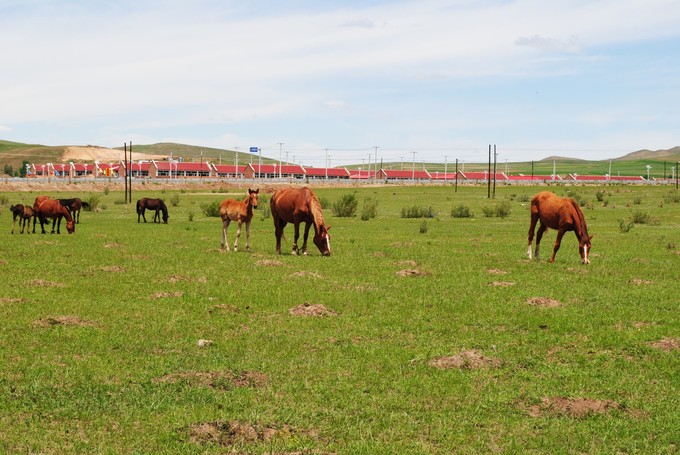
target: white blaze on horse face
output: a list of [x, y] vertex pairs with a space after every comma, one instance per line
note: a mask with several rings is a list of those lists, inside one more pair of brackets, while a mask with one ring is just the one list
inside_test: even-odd
[[588, 258], [588, 247], [589, 246], [585, 245], [583, 247], [583, 264], [589, 264], [590, 262]]
[[327, 235], [326, 237], [327, 247], [329, 253], [331, 252], [330, 239], [331, 238]]

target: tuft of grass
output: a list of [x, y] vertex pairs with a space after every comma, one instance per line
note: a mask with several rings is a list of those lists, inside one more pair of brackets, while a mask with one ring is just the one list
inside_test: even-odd
[[474, 216], [474, 215], [470, 207], [464, 204], [459, 204], [459, 205], [453, 208], [451, 212], [451, 216], [454, 218], [470, 218]]
[[414, 205], [402, 208], [401, 213], [401, 218], [433, 218], [437, 215], [437, 211], [431, 206], [425, 207], [423, 206]]
[[358, 206], [358, 201], [354, 193], [349, 193], [342, 196], [332, 204], [332, 211], [335, 216], [340, 217], [354, 217]]
[[220, 208], [220, 201], [214, 200], [208, 203], [202, 203], [200, 206], [205, 216], [210, 217], [220, 217], [219, 206]]
[[361, 215], [361, 220], [366, 221], [377, 216], [378, 201], [372, 197], [369, 196], [364, 199], [364, 203]]

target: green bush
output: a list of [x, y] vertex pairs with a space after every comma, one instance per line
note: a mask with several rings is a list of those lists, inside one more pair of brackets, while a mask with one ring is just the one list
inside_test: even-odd
[[4, 195], [0, 195], [0, 205], [7, 205], [9, 204], [9, 200], [8, 196]]
[[596, 198], [598, 202], [602, 202], [604, 199], [605, 193], [602, 191], [597, 191], [596, 194]]
[[504, 218], [510, 215], [512, 210], [512, 205], [508, 202], [506, 201], [499, 204], [495, 207], [495, 214], [497, 217]]
[[619, 228], [621, 232], [625, 233], [629, 232], [634, 226], [636, 224], [632, 221], [627, 221], [623, 219], [619, 219]]
[[451, 214], [452, 218], [470, 218], [474, 216], [474, 215], [469, 206], [462, 204], [460, 204], [452, 209]]
[[419, 232], [422, 234], [424, 234], [428, 232], [428, 225], [427, 221], [422, 221], [419, 227]]
[[495, 214], [495, 209], [492, 207], [488, 206], [484, 206], [482, 209], [482, 214], [483, 212], [484, 217], [493, 217]]
[[367, 197], [364, 199], [364, 203], [361, 215], [361, 219], [365, 221], [369, 220], [371, 218], [375, 218], [377, 215], [377, 210], [378, 204], [377, 200], [376, 200], [371, 197]]
[[425, 207], [413, 205], [414, 206], [406, 207], [402, 208], [401, 213], [401, 218], [433, 218], [437, 215], [437, 211], [431, 206]]
[[96, 212], [99, 207], [99, 206], [101, 199], [101, 195], [97, 194], [90, 193], [86, 201], [88, 203], [89, 207], [84, 207], [84, 210], [89, 211]]
[[178, 206], [180, 199], [179, 194], [176, 193], [171, 196], [170, 201], [171, 205], [174, 207]]
[[334, 215], [340, 217], [351, 217], [355, 216], [356, 210], [358, 205], [358, 201], [354, 193], [350, 193], [344, 195], [335, 202], [333, 203], [332, 210]]
[[206, 217], [220, 217], [219, 206], [220, 208], [220, 201], [212, 201], [212, 202], [205, 204], [205, 203], [200, 205], [201, 208]]
[[651, 219], [650, 215], [646, 212], [642, 212], [642, 211], [637, 210], [632, 213], [632, 222], [636, 224], [645, 224], [650, 223]]

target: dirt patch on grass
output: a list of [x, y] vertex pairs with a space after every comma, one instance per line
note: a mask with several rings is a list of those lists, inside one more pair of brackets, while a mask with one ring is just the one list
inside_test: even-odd
[[501, 364], [501, 360], [496, 358], [487, 357], [478, 351], [474, 350], [465, 350], [456, 355], [440, 357], [433, 359], [429, 362], [430, 366], [441, 369], [451, 369], [455, 368], [462, 369], [469, 369], [471, 370], [489, 368], [499, 368]]
[[276, 438], [289, 439], [295, 436], [295, 432], [289, 425], [273, 426], [265, 426], [246, 422], [232, 421], [227, 422], [209, 422], [193, 424], [187, 428], [189, 440], [196, 444], [218, 444], [225, 447], [236, 445], [245, 445], [271, 441]]
[[160, 291], [155, 293], [150, 297], [153, 299], [171, 298], [175, 298], [182, 297], [185, 293], [181, 291], [169, 292], [164, 291]]
[[27, 300], [24, 298], [3, 297], [0, 297], [0, 305], [5, 304], [14, 304], [25, 303]]
[[428, 273], [420, 270], [414, 269], [406, 269], [396, 272], [397, 276], [404, 277], [420, 276], [424, 276], [428, 275]]
[[311, 316], [315, 317], [336, 316], [339, 314], [336, 311], [329, 309], [322, 304], [311, 304], [306, 302], [295, 307], [289, 309], [289, 313], [296, 316]]
[[167, 282], [172, 283], [176, 283], [182, 281], [186, 282], [190, 282], [207, 283], [207, 279], [204, 277], [193, 278], [188, 276], [178, 275], [173, 275], [169, 277], [168, 278]]
[[62, 283], [54, 282], [42, 279], [34, 279], [29, 282], [30, 285], [34, 287], [51, 288], [57, 287], [61, 288], [66, 286]]
[[210, 314], [214, 311], [218, 310], [231, 312], [235, 313], [239, 313], [240, 309], [237, 307], [225, 304], [217, 304], [219, 305], [215, 305], [212, 309], [208, 310]]
[[555, 308], [563, 305], [560, 301], [551, 298], [545, 297], [532, 297], [527, 299], [526, 303], [532, 306], [535, 306], [543, 308]]
[[266, 260], [260, 260], [256, 262], [256, 265], [263, 267], [278, 267], [283, 265], [283, 263], [277, 260], [268, 260], [264, 259]]
[[208, 387], [221, 390], [230, 390], [234, 388], [246, 387], [261, 388], [266, 382], [267, 378], [265, 374], [260, 372], [252, 372], [248, 371], [240, 372], [227, 371], [221, 372], [197, 372], [191, 371], [187, 372], [169, 374], [155, 379], [154, 382], [161, 383], [187, 383], [192, 386]]
[[92, 321], [84, 320], [79, 318], [75, 316], [59, 316], [55, 317], [51, 317], [43, 318], [33, 321], [33, 325], [37, 327], [49, 327], [62, 325], [63, 326], [72, 326], [91, 327], [95, 325]]
[[488, 268], [487, 273], [495, 275], [505, 275], [509, 272], [499, 269], [489, 269]]
[[414, 243], [412, 242], [395, 242], [391, 244], [392, 247], [399, 248], [410, 247], [414, 245]]
[[680, 339], [678, 338], [673, 339], [669, 338], [665, 338], [658, 341], [651, 343], [652, 347], [668, 352], [675, 350], [680, 350]]
[[316, 279], [320, 279], [323, 277], [322, 276], [315, 272], [311, 271], [299, 271], [290, 275], [290, 277], [307, 277]]
[[508, 287], [513, 286], [517, 283], [513, 282], [499, 281], [494, 281], [490, 283], [489, 282], [489, 286], [498, 287]]
[[109, 249], [114, 248], [119, 248], [124, 246], [123, 244], [114, 242], [112, 243], [105, 243], [103, 246], [103, 248]]
[[128, 270], [124, 267], [120, 266], [114, 266], [103, 266], [98, 270], [105, 272], [114, 273], [118, 273], [127, 271]]
[[528, 415], [532, 417], [542, 417], [547, 414], [552, 415], [561, 415], [576, 418], [584, 417], [591, 414], [604, 414], [614, 410], [622, 409], [619, 404], [611, 400], [602, 400], [583, 398], [544, 397], [540, 404], [529, 406], [527, 410]]
[[415, 267], [419, 264], [415, 261], [413, 260], [401, 260], [396, 263], [403, 266], [408, 266]]
[[653, 284], [653, 282], [649, 280], [641, 279], [632, 279], [628, 281], [630, 282], [628, 283], [635, 285], [646, 285]]

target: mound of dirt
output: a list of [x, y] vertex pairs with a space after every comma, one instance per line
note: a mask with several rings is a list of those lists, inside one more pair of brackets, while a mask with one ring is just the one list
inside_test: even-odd
[[289, 275], [292, 277], [306, 277], [318, 279], [322, 278], [322, 276], [315, 272], [311, 271], [299, 271]]
[[496, 281], [489, 283], [489, 286], [500, 287], [508, 287], [513, 286], [516, 284], [514, 282]]
[[561, 306], [563, 304], [559, 301], [551, 298], [545, 297], [532, 297], [527, 299], [526, 303], [530, 305], [545, 308], [553, 308]]
[[455, 368], [462, 369], [471, 369], [469, 370], [488, 368], [499, 368], [501, 364], [501, 360], [496, 358], [487, 357], [475, 350], [465, 350], [454, 356], [446, 356], [433, 359], [429, 362], [430, 366], [441, 369], [451, 369]]
[[247, 371], [241, 372], [226, 371], [222, 372], [199, 372], [191, 371], [179, 373], [168, 374], [154, 380], [154, 382], [161, 383], [175, 383], [182, 382], [187, 383], [192, 386], [197, 386], [208, 387], [221, 390], [229, 390], [234, 388], [247, 387], [260, 388], [266, 383], [267, 378], [264, 373]]
[[0, 305], [3, 304], [12, 304], [25, 303], [27, 300], [24, 298], [3, 297], [0, 297]]
[[423, 276], [427, 275], [427, 273], [416, 269], [405, 269], [397, 272], [396, 271], [397, 276], [403, 277], [418, 276]]
[[90, 327], [96, 325], [91, 321], [84, 320], [74, 316], [59, 316], [55, 317], [51, 317], [43, 318], [37, 320], [33, 322], [33, 325], [39, 327], [48, 327], [61, 325], [66, 326], [75, 326]]
[[541, 417], [545, 414], [560, 415], [577, 418], [592, 414], [603, 414], [613, 410], [621, 409], [619, 404], [611, 400], [602, 400], [582, 398], [544, 397], [540, 404], [527, 407], [527, 414], [532, 417]]
[[153, 299], [171, 298], [175, 298], [182, 297], [184, 293], [182, 291], [168, 292], [162, 291], [160, 291], [155, 293], [150, 297]]
[[42, 287], [46, 288], [59, 287], [65, 287], [65, 285], [61, 283], [53, 282], [47, 280], [41, 279], [37, 279], [30, 281], [30, 285], [34, 287]]
[[652, 281], [644, 279], [632, 279], [628, 282], [634, 285], [648, 285], [653, 283]]
[[677, 339], [666, 338], [660, 340], [656, 342], [651, 343], [651, 346], [655, 348], [660, 349], [667, 352], [680, 349], [680, 339], [676, 338]]
[[487, 273], [491, 274], [500, 275], [506, 275], [508, 272], [498, 269], [489, 269], [488, 268]]
[[210, 422], [195, 424], [188, 428], [189, 436], [190, 441], [197, 444], [214, 443], [224, 446], [231, 446], [238, 443], [254, 443], [272, 440], [275, 436], [292, 436], [293, 432], [289, 426], [285, 425], [280, 429], [236, 421], [228, 422]]
[[264, 267], [276, 267], [281, 266], [284, 264], [283, 263], [277, 260], [260, 260], [256, 262], [256, 265]]
[[322, 304], [311, 304], [306, 302], [295, 307], [289, 309], [289, 313], [296, 316], [309, 316], [318, 317], [333, 316], [337, 316], [338, 313], [335, 311], [327, 308]]

